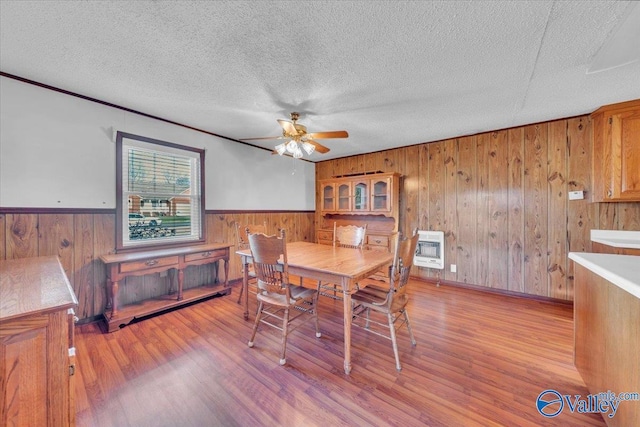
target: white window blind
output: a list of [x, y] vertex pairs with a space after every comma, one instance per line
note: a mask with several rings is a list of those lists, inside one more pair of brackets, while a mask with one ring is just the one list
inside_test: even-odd
[[122, 247], [155, 245], [197, 241], [202, 239], [202, 223], [203, 201], [201, 177], [202, 151], [185, 148], [168, 143], [162, 144], [152, 142], [147, 137], [143, 140], [124, 136], [121, 140], [121, 197]]

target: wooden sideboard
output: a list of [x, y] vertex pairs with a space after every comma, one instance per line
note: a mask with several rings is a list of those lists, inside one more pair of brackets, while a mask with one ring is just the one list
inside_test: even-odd
[[[231, 244], [217, 243], [166, 249], [141, 251], [104, 255], [99, 257], [107, 267], [107, 305], [104, 315], [108, 332], [112, 332], [128, 324], [135, 319], [157, 313], [164, 310], [181, 306], [216, 295], [230, 294], [230, 289], [228, 285], [230, 249]], [[169, 294], [140, 301], [121, 307], [118, 301], [118, 294], [120, 282], [127, 277], [134, 276], [140, 276], [171, 271]], [[184, 270], [189, 266], [194, 266], [215, 263], [224, 260], [225, 278], [224, 283], [220, 285], [216, 269], [216, 276], [214, 283], [183, 290]]]
[[0, 399], [0, 426], [75, 426], [74, 375], [75, 371], [74, 316], [73, 309], [78, 302], [57, 256], [49, 256], [0, 261]]
[[401, 174], [392, 172], [377, 172], [337, 177], [321, 180], [317, 184], [319, 213], [318, 226], [316, 232], [317, 242], [323, 244], [332, 244], [334, 223], [339, 226], [348, 225], [367, 226], [365, 246], [367, 249], [392, 251], [391, 247], [394, 236], [398, 231]]

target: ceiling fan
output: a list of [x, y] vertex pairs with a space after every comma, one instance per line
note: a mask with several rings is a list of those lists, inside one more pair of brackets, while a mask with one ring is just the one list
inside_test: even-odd
[[307, 133], [307, 127], [296, 122], [299, 118], [299, 112], [292, 112], [290, 115], [291, 121], [279, 119], [277, 121], [283, 129], [282, 136], [250, 138], [242, 139], [244, 141], [267, 139], [280, 139], [289, 140], [274, 146], [274, 153], [281, 155], [289, 153], [295, 158], [301, 158], [303, 155], [302, 149], [309, 155], [316, 151], [323, 154], [329, 152], [329, 148], [314, 140], [317, 139], [348, 138], [348, 132], [343, 130], [341, 131], [334, 131]]

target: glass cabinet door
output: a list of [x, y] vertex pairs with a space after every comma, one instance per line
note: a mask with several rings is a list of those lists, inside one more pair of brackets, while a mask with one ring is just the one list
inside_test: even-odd
[[371, 211], [391, 211], [391, 200], [390, 193], [391, 185], [390, 178], [382, 178], [384, 179], [372, 180], [372, 184]]
[[338, 202], [337, 211], [350, 211], [352, 207], [351, 200], [352, 194], [351, 189], [351, 185], [352, 184], [349, 182], [338, 184], [337, 190], [338, 194]]
[[354, 200], [353, 211], [369, 211], [369, 181], [358, 181], [353, 183], [354, 196]]
[[335, 211], [335, 185], [332, 183], [323, 185], [322, 192], [321, 210], [324, 212], [330, 212]]

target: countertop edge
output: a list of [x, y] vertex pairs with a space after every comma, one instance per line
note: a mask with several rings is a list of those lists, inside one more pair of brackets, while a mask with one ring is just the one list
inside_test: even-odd
[[590, 237], [591, 241], [617, 248], [634, 249], [640, 249], [640, 231], [614, 230], [594, 230], [596, 229], [590, 231]]
[[[575, 252], [570, 252], [568, 257], [572, 260], [638, 298], [640, 298], [640, 256]], [[612, 266], [621, 271], [615, 272], [610, 269]]]
[[609, 246], [618, 248], [631, 249], [640, 249], [640, 243], [629, 239], [607, 238], [596, 238], [592, 237], [591, 241], [603, 244]]

